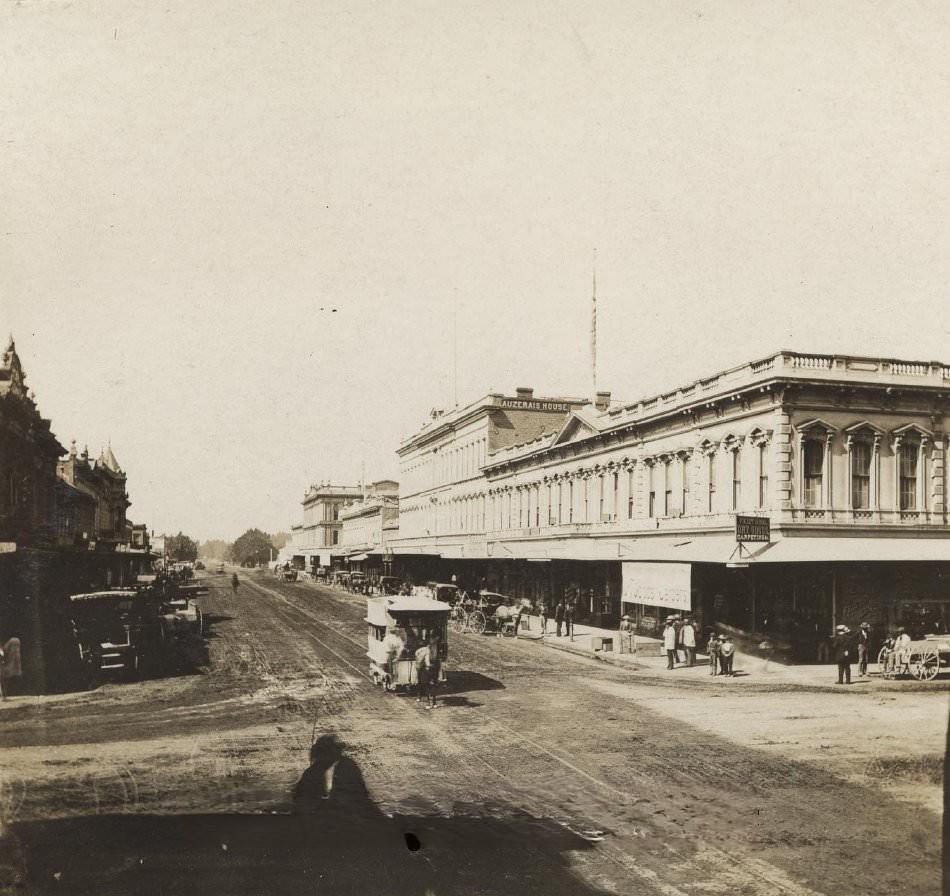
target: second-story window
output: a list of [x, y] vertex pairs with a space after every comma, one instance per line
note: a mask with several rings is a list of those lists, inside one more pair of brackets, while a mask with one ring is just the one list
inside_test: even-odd
[[741, 472], [741, 451], [737, 449], [732, 451], [732, 504], [733, 510], [739, 509], [741, 502], [741, 489], [742, 485]]
[[668, 460], [663, 463], [663, 489], [664, 493], [663, 502], [663, 516], [670, 516], [672, 511], [672, 493], [671, 470], [671, 462]]
[[707, 512], [713, 513], [715, 507], [715, 499], [717, 483], [716, 470], [716, 458], [715, 454], [711, 453], [707, 456], [707, 471], [708, 483], [707, 506]]
[[901, 444], [899, 450], [899, 506], [901, 511], [912, 511], [917, 509], [918, 447], [914, 444]]
[[602, 472], [598, 478], [597, 489], [598, 487], [598, 508], [597, 521], [603, 521], [605, 513], [605, 496], [604, 491], [606, 479], [604, 474]]
[[689, 472], [688, 459], [685, 455], [680, 461], [681, 489], [681, 504], [680, 508], [681, 514], [686, 515], [689, 510]]
[[870, 505], [871, 446], [865, 442], [857, 442], [851, 445], [851, 500], [853, 509], [867, 509]]
[[535, 514], [534, 525], [536, 528], [540, 526], [540, 507], [541, 489], [540, 485], [534, 486], [535, 502]]
[[619, 473], [614, 471], [612, 479], [612, 485], [613, 489], [611, 515], [614, 520], [619, 519]]
[[628, 470], [627, 479], [628, 492], [627, 511], [628, 519], [632, 519], [634, 515], [635, 503], [635, 481], [634, 468], [632, 467]]
[[568, 497], [568, 522], [572, 523], [574, 519], [574, 479], [569, 480]]
[[765, 442], [758, 446], [759, 479], [758, 500], [758, 508], [765, 508], [768, 503], [768, 484], [769, 480], [768, 471], [768, 446]]
[[808, 439], [803, 444], [803, 458], [802, 462], [804, 479], [804, 502], [806, 507], [819, 507], [822, 500], [823, 468], [824, 462], [824, 444], [820, 441]]
[[653, 519], [656, 515], [656, 479], [658, 475], [658, 464], [654, 463], [650, 469], [650, 486], [648, 502], [648, 509], [649, 517]]

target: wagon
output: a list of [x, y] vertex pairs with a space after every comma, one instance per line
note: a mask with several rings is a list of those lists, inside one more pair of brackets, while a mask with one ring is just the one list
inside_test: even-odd
[[939, 673], [942, 667], [950, 666], [950, 635], [927, 635], [923, 638], [911, 641], [902, 651], [889, 644], [885, 644], [881, 649], [878, 656], [879, 669], [883, 678], [892, 679], [904, 675], [910, 675], [921, 681], [932, 681]]
[[160, 660], [165, 647], [165, 634], [159, 601], [154, 595], [130, 589], [79, 594], [70, 596], [72, 624], [78, 658], [90, 683], [97, 681], [101, 675], [118, 673], [134, 677], [142, 672], [146, 664]]
[[521, 608], [514, 599], [494, 592], [480, 591], [476, 599], [468, 599], [455, 604], [449, 617], [449, 626], [457, 633], [471, 632], [481, 634], [487, 631], [513, 637], [516, 632], [516, 619]]

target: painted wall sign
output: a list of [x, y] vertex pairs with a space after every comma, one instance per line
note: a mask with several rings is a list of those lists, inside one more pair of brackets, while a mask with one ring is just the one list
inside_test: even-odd
[[691, 563], [657, 563], [629, 561], [622, 563], [622, 587], [621, 600], [625, 603], [635, 603], [687, 611], [691, 611]]
[[528, 399], [519, 399], [503, 398], [500, 403], [500, 407], [504, 409], [545, 411], [554, 412], [566, 412], [570, 409], [570, 405], [565, 402], [548, 401]]

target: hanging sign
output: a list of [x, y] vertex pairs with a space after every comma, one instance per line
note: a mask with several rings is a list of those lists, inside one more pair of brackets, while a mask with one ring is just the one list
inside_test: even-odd
[[736, 515], [736, 543], [770, 543], [770, 518], [762, 516], [746, 516]]

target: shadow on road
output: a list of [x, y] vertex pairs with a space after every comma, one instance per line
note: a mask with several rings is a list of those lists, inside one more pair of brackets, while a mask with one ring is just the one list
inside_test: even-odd
[[476, 672], [465, 670], [453, 670], [448, 673], [446, 687], [443, 693], [456, 694], [474, 691], [483, 691], [504, 689], [505, 685], [501, 681]]
[[0, 842], [0, 891], [107, 896], [132, 893], [169, 896], [173, 894], [218, 893], [279, 896], [312, 893], [422, 896], [427, 893], [489, 896], [533, 892], [571, 896], [600, 896], [604, 891], [590, 887], [570, 873], [570, 852], [594, 848], [589, 842], [550, 820], [535, 818], [507, 807], [456, 806], [451, 815], [384, 815], [370, 798], [359, 767], [332, 736], [319, 739], [311, 752], [311, 764], [294, 787], [294, 814], [150, 816], [108, 815], [14, 824]]

